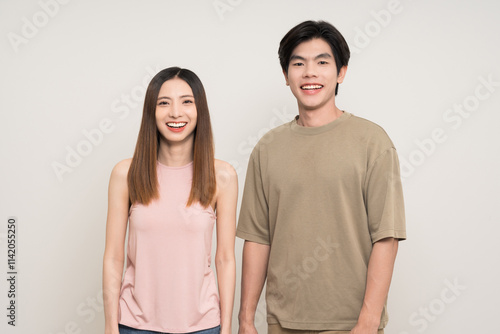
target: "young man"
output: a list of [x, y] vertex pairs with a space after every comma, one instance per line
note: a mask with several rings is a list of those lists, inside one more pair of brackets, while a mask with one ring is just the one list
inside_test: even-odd
[[299, 114], [294, 120], [272, 130], [263, 137], [253, 150], [249, 162], [237, 234], [244, 239], [241, 303], [239, 317], [241, 334], [255, 334], [254, 318], [257, 305], [264, 283], [267, 277], [266, 295], [268, 330], [270, 334], [313, 332], [368, 334], [382, 333], [387, 321], [386, 302], [399, 240], [406, 238], [403, 198], [397, 154], [393, 144], [382, 128], [371, 122], [339, 109], [335, 102], [338, 86], [344, 79], [350, 54], [347, 44], [339, 31], [327, 22], [306, 21], [291, 29], [280, 42], [279, 56], [286, 82], [297, 99]]

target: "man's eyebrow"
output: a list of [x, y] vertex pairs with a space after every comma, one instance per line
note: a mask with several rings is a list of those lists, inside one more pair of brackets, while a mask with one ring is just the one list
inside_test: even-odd
[[320, 58], [332, 58], [332, 56], [328, 53], [323, 53], [318, 55], [315, 57], [315, 61], [316, 60]]
[[[322, 53], [318, 55], [314, 58], [316, 60], [322, 58], [332, 58], [332, 56], [328, 53]], [[295, 60], [300, 60], [304, 61], [306, 59], [303, 57], [295, 54], [290, 57], [290, 61]]]
[[306, 59], [302, 57], [297, 55], [293, 55], [290, 57], [290, 61], [295, 60], [304, 60]]

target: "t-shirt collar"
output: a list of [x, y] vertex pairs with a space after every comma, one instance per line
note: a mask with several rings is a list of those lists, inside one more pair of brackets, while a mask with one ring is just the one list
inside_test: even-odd
[[291, 121], [291, 130], [297, 134], [308, 135], [315, 135], [323, 133], [331, 130], [351, 117], [351, 113], [344, 111], [340, 117], [331, 122], [321, 126], [317, 127], [306, 127], [298, 125], [297, 122], [299, 116], [297, 115], [294, 120]]

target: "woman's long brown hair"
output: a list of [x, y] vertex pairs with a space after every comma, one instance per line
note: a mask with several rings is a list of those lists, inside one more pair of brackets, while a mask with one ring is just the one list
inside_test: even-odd
[[158, 95], [163, 82], [177, 77], [185, 81], [192, 88], [197, 112], [197, 124], [194, 131], [193, 158], [193, 176], [190, 195], [187, 203], [187, 207], [198, 201], [204, 207], [210, 205], [215, 195], [216, 187], [213, 138], [208, 105], [204, 88], [198, 76], [190, 70], [177, 67], [172, 67], [160, 71], [151, 81], [146, 92], [142, 121], [134, 154], [128, 174], [128, 186], [131, 205], [137, 202], [146, 205], [159, 197], [157, 173], [157, 160], [160, 135], [157, 128], [155, 115]]

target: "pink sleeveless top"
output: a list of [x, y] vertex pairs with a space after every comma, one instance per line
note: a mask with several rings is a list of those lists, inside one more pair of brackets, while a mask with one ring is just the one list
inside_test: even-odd
[[213, 209], [209, 206], [205, 209], [198, 203], [186, 208], [191, 187], [193, 168], [193, 163], [180, 167], [170, 167], [157, 163], [160, 198], [145, 206], [141, 204], [132, 204], [129, 214], [129, 233], [127, 253], [127, 264], [121, 289], [119, 304], [119, 323], [137, 329], [175, 333], [186, 333], [214, 327], [220, 325], [220, 313], [218, 292], [213, 271], [210, 267], [212, 238], [215, 216]]

